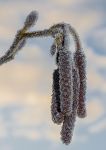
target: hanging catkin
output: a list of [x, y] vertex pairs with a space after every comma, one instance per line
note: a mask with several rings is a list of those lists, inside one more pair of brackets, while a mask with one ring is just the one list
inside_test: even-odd
[[61, 114], [60, 103], [60, 97], [59, 82], [59, 69], [55, 69], [53, 73], [53, 80], [52, 91], [52, 95], [51, 110], [52, 118], [53, 122], [58, 124], [62, 123], [64, 117], [62, 113]]
[[86, 58], [83, 50], [82, 49], [80, 42], [79, 37], [77, 33], [74, 28], [73, 29], [70, 25], [69, 27], [70, 33], [71, 33], [74, 39], [75, 43], [75, 47], [76, 49], [73, 57], [79, 72], [80, 84], [79, 99], [77, 113], [78, 117], [82, 118], [86, 117], [87, 114], [86, 109], [86, 103], [85, 105], [86, 97]]
[[71, 57], [71, 52], [67, 51], [59, 51], [59, 72], [60, 78], [59, 82], [60, 86], [60, 91], [61, 107], [61, 111], [66, 115], [67, 113], [67, 115], [71, 114], [72, 109], [72, 105], [73, 101], [72, 96], [73, 93], [72, 86], [73, 83], [72, 80], [71, 61], [70, 63], [71, 58], [70, 55]]
[[80, 87], [79, 75], [77, 67], [74, 65], [74, 61], [73, 64], [73, 101], [72, 112], [69, 116], [65, 116], [64, 119], [61, 132], [60, 131], [61, 137], [62, 142], [66, 144], [67, 145], [71, 142], [73, 134], [73, 132], [75, 124], [77, 112], [78, 103], [79, 95], [79, 85]]
[[86, 102], [85, 98], [86, 99], [85, 95], [86, 97], [86, 69], [85, 71], [86, 64], [84, 52], [80, 50], [77, 50], [74, 55], [74, 58], [79, 71], [80, 80], [80, 84], [79, 99], [77, 113], [78, 117], [82, 118], [86, 117], [86, 107], [85, 100]]
[[64, 34], [62, 46], [59, 50], [59, 60], [58, 64], [59, 70], [60, 81], [59, 79], [60, 91], [61, 106], [61, 110], [64, 115], [70, 115], [72, 111], [73, 97], [73, 91], [72, 86], [73, 84], [72, 79], [73, 81], [72, 72], [72, 59], [71, 52], [67, 50], [69, 50], [69, 32], [67, 28], [68, 28], [66, 24], [64, 27]]

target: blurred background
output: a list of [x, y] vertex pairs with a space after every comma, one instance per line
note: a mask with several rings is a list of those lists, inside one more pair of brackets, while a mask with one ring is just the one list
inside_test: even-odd
[[[0, 0], [0, 56], [4, 55], [12, 43], [16, 33], [22, 26], [27, 15], [33, 10], [37, 10], [39, 13], [39, 18], [37, 24], [30, 30], [38, 30], [48, 28], [56, 23], [63, 22], [63, 21], [72, 25], [79, 34], [83, 49], [87, 58], [87, 92], [86, 96], [87, 112], [87, 117], [84, 119], [77, 119], [74, 131], [73, 139], [70, 145], [66, 146], [60, 140], [60, 134], [61, 126], [56, 125], [52, 122], [50, 109], [52, 89], [52, 74], [55, 67], [56, 69], [55, 58], [50, 56], [50, 47], [53, 41], [53, 39], [46, 37], [47, 38], [28, 39], [24, 48], [16, 55], [15, 59], [8, 63], [0, 66], [0, 150], [36, 150], [34, 149], [43, 150], [71, 150], [106, 150], [106, 141], [105, 143], [106, 136], [106, 43], [106, 5], [106, 0], [28, 0]], [[71, 50], [74, 50], [73, 40], [71, 36]]]

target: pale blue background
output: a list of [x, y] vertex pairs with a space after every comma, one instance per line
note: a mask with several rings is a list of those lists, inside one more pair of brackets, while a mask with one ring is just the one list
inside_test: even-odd
[[[32, 10], [37, 10], [39, 13], [39, 19], [36, 26], [33, 27], [32, 30], [44, 29], [49, 27], [55, 23], [64, 22], [70, 23], [78, 32], [81, 40], [82, 46], [85, 52], [87, 59], [87, 93], [86, 97], [87, 101], [87, 110], [88, 116], [84, 119], [77, 119], [72, 142], [70, 145], [66, 146], [60, 140], [60, 132], [61, 126], [56, 125], [51, 121], [50, 106], [51, 98], [52, 72], [55, 67], [54, 58], [51, 57], [49, 52], [52, 42], [52, 38], [34, 39], [29, 39], [26, 45], [16, 56], [14, 60], [0, 67], [0, 150], [36, 150], [34, 149], [43, 150], [70, 150], [105, 150], [106, 148], [106, 85], [106, 20], [106, 0], [34, 0], [20, 0], [16, 1], [10, 0], [0, 0], [0, 55], [2, 56], [10, 46], [18, 29], [21, 28], [26, 17]], [[73, 41], [72, 43], [71, 50], [73, 50]]]

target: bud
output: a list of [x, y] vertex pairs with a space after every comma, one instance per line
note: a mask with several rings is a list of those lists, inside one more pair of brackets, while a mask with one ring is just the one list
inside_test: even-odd
[[33, 26], [37, 20], [38, 18], [38, 13], [36, 11], [32, 11], [27, 17], [24, 23], [25, 28], [29, 28]]
[[50, 50], [50, 54], [53, 56], [54, 55], [56, 51], [56, 47], [55, 43], [53, 43]]

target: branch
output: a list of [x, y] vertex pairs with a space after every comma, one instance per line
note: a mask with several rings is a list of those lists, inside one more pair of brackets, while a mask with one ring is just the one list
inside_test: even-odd
[[9, 49], [5, 54], [5, 55], [0, 58], [0, 65], [1, 65], [10, 61], [13, 59], [14, 59], [14, 57], [19, 50], [23, 48], [26, 42], [26, 37], [23, 36], [24, 33], [31, 27], [35, 24], [35, 21], [37, 21], [38, 16], [36, 11], [32, 11], [27, 17], [24, 23], [24, 25], [22, 29], [18, 31], [16, 35], [12, 45], [11, 45]]
[[[86, 115], [86, 106], [85, 102], [86, 96], [85, 98], [86, 92], [86, 61], [84, 52], [82, 50], [80, 43], [79, 37], [74, 28], [70, 26], [70, 25], [63, 22], [64, 23], [59, 23], [52, 26], [48, 29], [40, 30], [38, 31], [28, 32], [29, 28], [33, 26], [37, 20], [38, 19], [38, 15], [36, 11], [32, 11], [27, 17], [24, 23], [24, 24], [23, 28], [18, 31], [12, 44], [9, 49], [5, 54], [5, 55], [0, 58], [0, 65], [1, 65], [10, 61], [13, 60], [18, 51], [22, 49], [25, 46], [27, 38], [40, 37], [46, 37], [50, 36], [54, 38], [53, 44], [52, 44], [50, 52], [52, 56], [57, 52], [56, 59], [56, 63], [58, 68], [54, 70], [53, 75], [52, 97], [51, 106], [51, 111], [52, 119], [55, 123], [59, 124], [63, 123], [61, 133], [61, 139], [63, 143], [68, 144], [70, 143], [72, 138], [76, 116], [76, 115], [81, 118], [84, 118]], [[75, 43], [76, 50], [72, 58], [72, 54], [69, 50], [70, 48], [69, 33], [71, 33], [74, 39]]]

